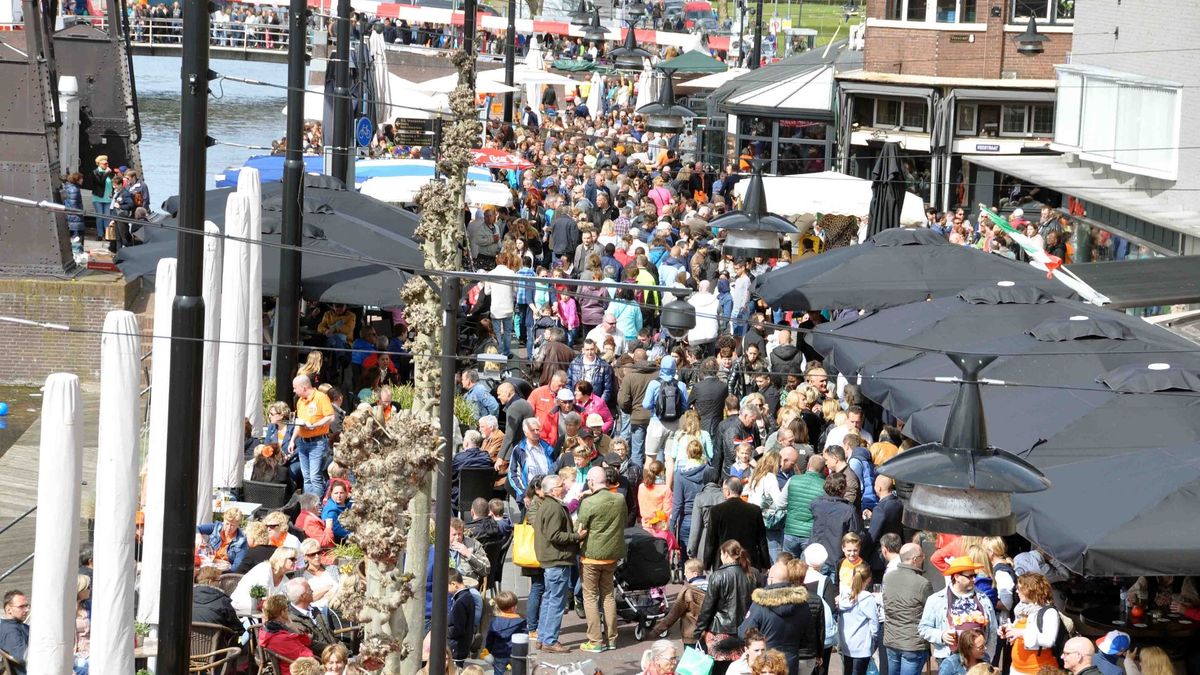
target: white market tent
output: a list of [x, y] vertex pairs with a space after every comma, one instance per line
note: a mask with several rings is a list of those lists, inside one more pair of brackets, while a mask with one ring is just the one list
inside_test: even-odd
[[[367, 179], [359, 187], [360, 193], [388, 203], [399, 204], [414, 203], [421, 187], [431, 181], [431, 177], [411, 175], [409, 176], [384, 176]], [[468, 180], [466, 191], [467, 202], [474, 206], [499, 206], [508, 207], [512, 206], [512, 194], [507, 185], [499, 183]]]
[[[868, 215], [872, 194], [870, 180], [830, 171], [816, 173], [780, 176], [764, 176], [763, 180], [769, 211], [784, 216], [810, 216], [814, 218], [818, 214], [848, 215], [861, 217]], [[901, 217], [901, 225], [921, 225], [924, 221], [924, 206], [920, 196], [906, 192]], [[735, 185], [734, 192], [739, 198], [743, 197], [750, 181], [742, 180]]]

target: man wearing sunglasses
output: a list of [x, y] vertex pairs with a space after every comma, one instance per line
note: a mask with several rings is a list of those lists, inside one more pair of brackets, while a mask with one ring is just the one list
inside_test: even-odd
[[943, 573], [948, 578], [946, 587], [930, 596], [926, 602], [918, 628], [919, 635], [931, 644], [933, 657], [939, 661], [948, 657], [956, 650], [958, 634], [969, 628], [976, 628], [986, 636], [986, 651], [988, 659], [996, 653], [998, 624], [994, 608], [990, 600], [975, 588], [975, 578], [979, 566], [965, 555], [953, 559]]

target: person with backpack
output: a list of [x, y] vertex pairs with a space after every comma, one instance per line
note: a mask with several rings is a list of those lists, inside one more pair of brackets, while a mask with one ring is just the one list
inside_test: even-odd
[[678, 430], [680, 420], [688, 405], [687, 388], [677, 377], [676, 358], [669, 355], [663, 357], [660, 363], [659, 377], [648, 384], [641, 406], [652, 413], [647, 429], [645, 448], [645, 457], [660, 459], [659, 453], [666, 438], [672, 433]]
[[977, 628], [986, 636], [986, 655], [995, 654], [997, 649], [998, 625], [993, 605], [987, 597], [976, 590], [974, 582], [978, 567], [969, 557], [961, 556], [952, 559], [943, 573], [947, 578], [947, 587], [930, 595], [924, 606], [918, 629], [920, 636], [931, 645], [933, 658], [940, 660], [948, 658], [957, 648], [959, 634], [970, 628]]
[[1064, 645], [1070, 636], [1062, 617], [1054, 606], [1051, 587], [1046, 578], [1039, 573], [1025, 573], [1018, 578], [1016, 587], [1019, 601], [1012, 611], [1013, 623], [1005, 625], [1002, 636], [1011, 644], [1012, 663], [1010, 672], [1020, 675], [1035, 675], [1042, 666], [1056, 667], [1062, 655]]

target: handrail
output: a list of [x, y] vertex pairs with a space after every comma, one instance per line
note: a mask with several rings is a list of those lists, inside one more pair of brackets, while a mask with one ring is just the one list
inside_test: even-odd
[[[210, 46], [231, 49], [269, 51], [287, 50], [289, 30], [286, 24], [268, 24], [225, 21], [210, 24]], [[175, 18], [152, 18], [135, 16], [129, 19], [128, 44], [140, 46], [151, 45], [166, 46], [181, 45], [183, 20]], [[69, 16], [65, 19], [75, 19], [75, 23], [86, 23], [107, 31], [108, 18], [96, 16]]]
[[35, 504], [2, 528], [0, 528], [0, 535], [6, 532], [22, 520], [33, 513], [37, 509], [37, 505]]
[[34, 553], [30, 553], [23, 559], [0, 574], [0, 582], [12, 575], [22, 567], [34, 559]]

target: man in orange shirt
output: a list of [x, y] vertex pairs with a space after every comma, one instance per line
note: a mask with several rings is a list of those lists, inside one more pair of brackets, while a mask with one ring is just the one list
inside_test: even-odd
[[546, 385], [540, 386], [531, 391], [528, 400], [534, 410], [534, 414], [538, 419], [542, 419], [557, 407], [556, 398], [557, 393], [567, 382], [567, 373], [563, 371], [556, 371]]
[[295, 451], [299, 459], [305, 492], [319, 496], [324, 494], [324, 481], [322, 475], [325, 457], [329, 450], [329, 428], [335, 416], [332, 404], [327, 396], [313, 387], [309, 377], [302, 375], [293, 379], [293, 389], [298, 397], [296, 408], [296, 431], [289, 446], [289, 452]]

